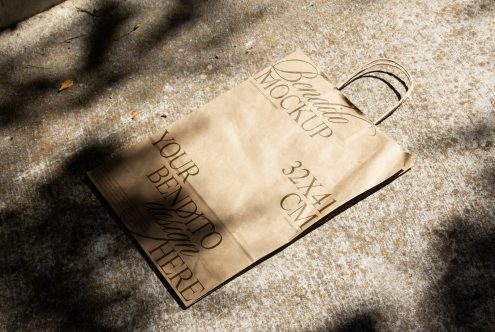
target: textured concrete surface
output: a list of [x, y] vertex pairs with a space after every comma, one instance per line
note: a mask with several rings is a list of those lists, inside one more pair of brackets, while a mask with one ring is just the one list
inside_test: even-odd
[[[428, 1], [214, 1], [104, 1], [70, 0], [0, 33], [0, 330], [245, 330], [312, 331], [495, 330], [495, 134], [495, 2], [486, 0]], [[110, 212], [94, 195], [84, 173], [154, 131], [169, 124], [296, 48], [302, 48], [337, 83], [362, 63], [383, 56], [397, 59], [412, 71], [418, 85], [412, 99], [380, 126], [415, 155], [415, 165], [409, 173], [351, 208], [280, 253], [246, 273], [187, 310], [180, 309]], [[395, 99], [377, 80], [361, 80], [346, 91], [351, 100], [374, 117]], [[57, 94], [61, 82], [73, 78], [74, 87]]]

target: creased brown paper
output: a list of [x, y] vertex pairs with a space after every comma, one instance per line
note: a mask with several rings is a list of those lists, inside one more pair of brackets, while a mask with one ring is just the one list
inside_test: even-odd
[[150, 137], [113, 160], [89, 172], [92, 181], [110, 204], [184, 306], [189, 306], [225, 282], [276, 250], [296, 239], [379, 186], [383, 185], [411, 167], [410, 156], [342, 95], [325, 77], [310, 59], [301, 52], [296, 52], [258, 73], [196, 111]]

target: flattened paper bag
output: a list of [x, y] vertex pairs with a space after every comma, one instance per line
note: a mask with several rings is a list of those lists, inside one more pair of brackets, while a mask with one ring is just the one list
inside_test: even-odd
[[316, 226], [353, 199], [410, 168], [410, 156], [357, 109], [331, 84], [310, 59], [301, 52], [296, 52], [258, 73], [196, 111], [150, 137], [113, 160], [91, 171], [89, 176], [170, 286], [184, 306], [189, 306], [231, 278], [271, 253], [294, 240]]

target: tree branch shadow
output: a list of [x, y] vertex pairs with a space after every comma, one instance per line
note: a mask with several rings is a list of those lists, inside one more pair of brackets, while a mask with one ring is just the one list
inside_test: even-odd
[[[98, 15], [81, 14], [81, 20], [75, 22], [67, 29], [74, 31], [67, 39], [68, 43], [60, 42], [61, 37], [54, 34], [40, 42], [27, 52], [18, 57], [5, 57], [0, 60], [0, 128], [15, 124], [19, 125], [41, 119], [47, 112], [38, 105], [47, 105], [46, 109], [57, 111], [61, 116], [90, 105], [104, 95], [108, 89], [128, 80], [134, 75], [148, 69], [140, 63], [156, 49], [173, 37], [189, 24], [193, 24], [211, 13], [211, 9], [216, 7], [217, 0], [202, 1], [176, 0], [170, 11], [164, 13], [157, 19], [153, 19], [149, 26], [138, 27], [139, 9], [125, 6], [114, 0], [101, 1], [101, 7], [97, 8]], [[61, 50], [78, 46], [86, 50], [77, 65], [68, 68], [58, 67], [43, 67], [47, 60], [45, 53], [38, 51], [47, 48]], [[228, 41], [230, 35], [239, 31], [247, 25], [237, 20], [228, 24], [230, 30], [218, 29], [209, 37], [210, 41], [205, 44], [204, 41], [194, 45], [199, 51], [220, 46]], [[182, 54], [177, 54], [172, 58], [160, 58], [160, 65], [175, 73], [186, 71], [204, 71], [208, 65], [196, 60], [192, 65], [185, 62]], [[264, 7], [242, 17], [248, 23], [253, 23], [263, 18]], [[75, 79], [76, 87], [57, 94], [60, 83], [70, 78]], [[228, 59], [216, 59], [219, 66]], [[73, 39], [74, 35], [82, 32], [86, 32]], [[36, 63], [36, 65], [26, 65], [26, 63]], [[71, 56], [79, 57], [78, 53]]]

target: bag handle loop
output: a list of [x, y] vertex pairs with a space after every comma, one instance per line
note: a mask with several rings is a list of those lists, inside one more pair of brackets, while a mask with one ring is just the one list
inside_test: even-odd
[[[338, 91], [343, 89], [356, 80], [365, 77], [370, 77], [377, 78], [383, 81], [400, 96], [400, 95], [390, 83], [376, 76], [369, 75], [370, 73], [377, 72], [388, 74], [396, 79], [404, 86], [406, 93], [402, 95], [398, 102], [388, 110], [374, 122], [375, 126], [379, 124], [397, 110], [397, 109], [412, 93], [414, 86], [414, 82], [411, 75], [404, 66], [397, 62], [386, 58], [379, 58], [366, 64], [354, 73], [344, 82], [336, 87]], [[381, 66], [387, 66], [395, 68], [405, 75], [408, 81], [409, 85], [408, 87], [405, 82], [395, 75], [387, 72], [377, 70], [371, 71], [369, 70]]]

